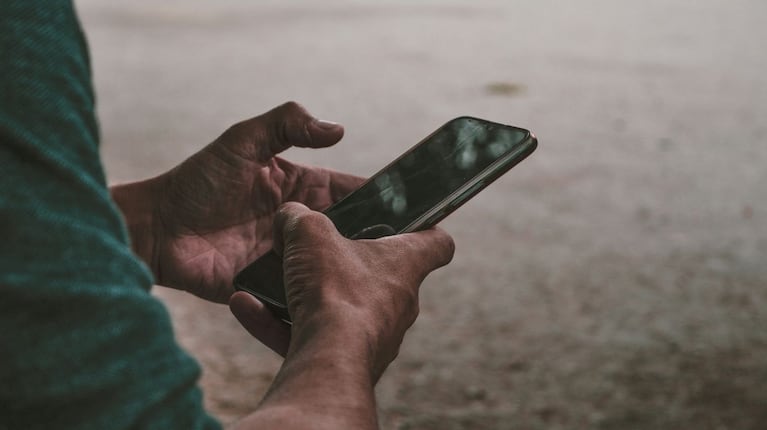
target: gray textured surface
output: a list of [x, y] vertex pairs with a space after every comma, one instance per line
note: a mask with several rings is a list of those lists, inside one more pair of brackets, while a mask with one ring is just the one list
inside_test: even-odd
[[[92, 47], [104, 141], [103, 157], [112, 181], [136, 179], [166, 170], [211, 140], [230, 124], [293, 98], [320, 116], [346, 124], [348, 137], [335, 148], [321, 151], [291, 150], [288, 158], [368, 175], [452, 116], [469, 114], [531, 128], [541, 140], [537, 153], [442, 224], [455, 236], [458, 248], [453, 264], [428, 279], [422, 294], [422, 315], [407, 338], [400, 357], [379, 385], [381, 417], [387, 429], [542, 428], [761, 428], [767, 420], [767, 213], [767, 30], [767, 3], [759, 0], [614, 2], [606, 0], [556, 1], [337, 1], [320, 2], [78, 1]], [[227, 422], [254, 407], [280, 361], [241, 332], [227, 310], [178, 293], [163, 291], [184, 344], [204, 362], [207, 405]]]

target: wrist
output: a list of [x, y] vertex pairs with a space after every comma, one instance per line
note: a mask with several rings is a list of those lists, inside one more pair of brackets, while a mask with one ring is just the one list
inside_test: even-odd
[[377, 364], [379, 352], [376, 347], [376, 337], [367, 320], [357, 309], [350, 305], [334, 307], [330, 310], [303, 313], [293, 321], [290, 349], [288, 355], [294, 350], [303, 350], [311, 348], [316, 354], [325, 355], [335, 360], [345, 362], [350, 368], [354, 368], [362, 372], [375, 382], [380, 376], [381, 370]]
[[157, 214], [162, 188], [162, 175], [147, 180], [117, 185], [110, 187], [110, 191], [112, 198], [122, 213], [129, 236], [130, 245], [134, 253], [148, 265], [154, 275], [158, 277], [158, 258], [157, 247], [159, 240], [161, 225]]
[[327, 322], [323, 323], [308, 323], [298, 326], [294, 323], [290, 347], [282, 367], [276, 377], [270, 390], [263, 400], [259, 409], [265, 412], [295, 405], [301, 412], [301, 419], [311, 423], [313, 428], [349, 428], [370, 429], [377, 428], [374, 391], [375, 379], [371, 370], [372, 357], [367, 335], [352, 325]]

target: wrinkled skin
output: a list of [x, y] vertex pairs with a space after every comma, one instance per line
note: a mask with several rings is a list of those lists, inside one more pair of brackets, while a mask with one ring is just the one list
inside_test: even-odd
[[[324, 342], [352, 347], [353, 339], [362, 340], [364, 355], [370, 359], [370, 374], [374, 381], [378, 379], [390, 362], [396, 357], [405, 332], [414, 322], [419, 312], [418, 297], [420, 285], [429, 273], [447, 264], [452, 258], [454, 251], [453, 241], [443, 230], [436, 229], [369, 240], [350, 240], [340, 235], [331, 221], [325, 216], [298, 203], [288, 203], [281, 207], [276, 216], [274, 250], [283, 257], [285, 285], [289, 311], [293, 319], [293, 334], [298, 345], [309, 342], [311, 337], [323, 332], [327, 332]], [[263, 322], [258, 315], [259, 303], [249, 294], [240, 292], [234, 295], [230, 303], [232, 310], [246, 329], [282, 355], [289, 352], [289, 332], [283, 332], [281, 337], [276, 335], [267, 339], [263, 339]]]

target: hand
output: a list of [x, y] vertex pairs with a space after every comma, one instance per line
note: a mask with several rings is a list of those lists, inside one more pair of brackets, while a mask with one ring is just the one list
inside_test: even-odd
[[[374, 381], [396, 356], [405, 332], [413, 323], [418, 313], [418, 291], [421, 283], [430, 272], [448, 263], [453, 256], [454, 246], [451, 238], [441, 230], [435, 229], [372, 240], [349, 240], [340, 235], [327, 217], [298, 203], [288, 203], [281, 207], [275, 220], [275, 251], [283, 257], [285, 283], [289, 311], [293, 319], [292, 338], [288, 354], [318, 336], [324, 336], [323, 345], [336, 345], [341, 350], [360, 355], [352, 346], [360, 344]], [[234, 314], [251, 333], [259, 333], [263, 323], [261, 304], [247, 293], [236, 293], [229, 304]], [[275, 350], [287, 349], [286, 337], [266, 340], [257, 336]]]
[[[285, 201], [299, 201], [316, 210], [322, 210], [360, 185], [361, 178], [324, 169], [294, 164], [274, 156], [292, 146], [318, 148], [332, 146], [343, 137], [343, 128], [338, 124], [317, 120], [298, 104], [290, 102], [262, 115], [234, 125], [212, 143], [169, 172], [139, 184], [152, 192], [131, 191], [130, 185], [113, 188], [113, 195], [126, 216], [136, 251], [150, 264], [158, 284], [188, 291], [198, 296], [216, 302], [227, 303], [233, 291], [232, 278], [245, 266], [270, 249], [272, 245], [272, 221], [277, 208]], [[151, 228], [142, 228], [141, 216], [132, 216], [131, 209], [143, 205], [152, 207], [151, 224]], [[140, 203], [150, 194], [152, 203]], [[146, 239], [147, 232], [151, 233], [151, 241]]]

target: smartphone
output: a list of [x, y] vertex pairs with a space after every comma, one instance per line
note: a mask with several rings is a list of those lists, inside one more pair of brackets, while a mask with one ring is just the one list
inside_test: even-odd
[[[528, 130], [472, 117], [458, 117], [446, 123], [370, 178], [357, 189], [324, 211], [340, 233], [349, 239], [372, 238], [427, 229], [432, 227], [534, 151], [537, 146], [537, 138]], [[274, 251], [269, 251], [240, 272], [234, 279], [235, 289], [252, 293], [284, 321], [290, 323], [283, 283], [282, 260]]]

